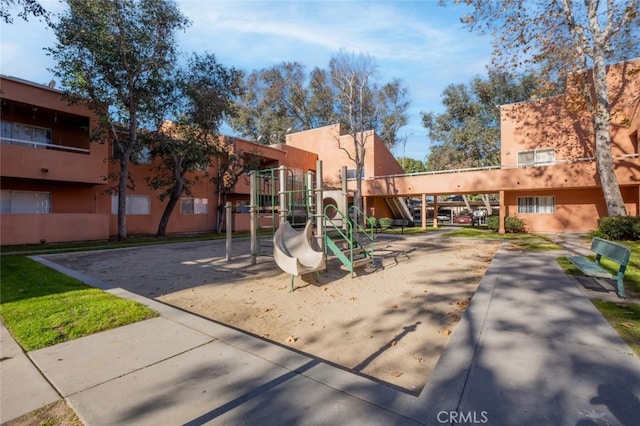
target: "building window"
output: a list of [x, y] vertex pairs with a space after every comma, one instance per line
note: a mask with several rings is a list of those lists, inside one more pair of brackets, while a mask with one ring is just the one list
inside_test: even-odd
[[[356, 180], [357, 172], [357, 170], [355, 169], [348, 169], [346, 174], [347, 176], [347, 180]], [[365, 174], [364, 169], [364, 167], [361, 171], [361, 179], [364, 179]]]
[[51, 214], [51, 193], [45, 192], [18, 191], [6, 190], [2, 190], [0, 198], [0, 213], [5, 214]]
[[51, 129], [47, 128], [33, 126], [2, 120], [1, 125], [0, 136], [3, 143], [27, 144], [34, 143], [30, 146], [39, 147], [45, 145], [50, 145], [52, 142]]
[[[126, 195], [126, 215], [150, 215], [150, 197], [143, 195]], [[111, 212], [114, 216], [118, 213], [118, 195], [112, 195], [112, 205]]]
[[542, 213], [540, 214], [549, 213], [555, 213], [555, 196], [534, 196], [532, 197], [518, 197], [517, 201], [518, 203], [518, 213]]
[[542, 149], [544, 150], [539, 150], [523, 151], [518, 153], [518, 167], [534, 166], [549, 165], [555, 164], [555, 153], [554, 149]]
[[189, 215], [199, 215], [208, 213], [208, 199], [204, 198], [181, 198], [181, 213]]

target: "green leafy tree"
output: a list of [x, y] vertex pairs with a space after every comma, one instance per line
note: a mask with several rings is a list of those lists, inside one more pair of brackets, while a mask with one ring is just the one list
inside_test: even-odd
[[216, 185], [218, 197], [218, 211], [216, 229], [217, 233], [222, 232], [222, 227], [227, 194], [231, 192], [242, 175], [249, 170], [256, 169], [259, 165], [260, 157], [251, 152], [244, 152], [238, 149], [232, 138], [226, 137], [220, 137], [216, 149], [215, 163], [216, 165], [214, 174], [210, 180]]
[[383, 85], [378, 94], [378, 101], [382, 106], [382, 113], [376, 129], [384, 143], [390, 150], [404, 139], [404, 136], [399, 135], [400, 129], [408, 123], [407, 111], [410, 104], [408, 89], [402, 86], [402, 82], [395, 78], [392, 82]]
[[308, 85], [309, 97], [308, 105], [309, 119], [309, 127], [301, 130], [312, 129], [330, 125], [336, 123], [335, 106], [335, 101], [331, 79], [328, 71], [315, 67], [310, 74]]
[[215, 181], [220, 174], [219, 169], [213, 177], [209, 177], [206, 172], [210, 163], [215, 157], [223, 158], [223, 173], [232, 173], [238, 166], [230, 162], [229, 148], [224, 138], [218, 135], [219, 128], [224, 119], [233, 115], [233, 101], [240, 93], [240, 86], [241, 73], [233, 68], [229, 69], [218, 63], [214, 54], [196, 55], [191, 58], [184, 70], [178, 72], [171, 104], [176, 108], [178, 117], [174, 123], [167, 123], [157, 132], [150, 133], [149, 144], [153, 146], [152, 155], [160, 160], [152, 176], [147, 178], [148, 185], [154, 189], [162, 191], [158, 197], [162, 200], [168, 199], [159, 224], [156, 236], [164, 236], [171, 215], [183, 194], [191, 195], [191, 189], [195, 183], [204, 178], [210, 178]]
[[408, 174], [426, 172], [427, 170], [425, 165], [422, 161], [407, 157], [400, 157], [396, 159], [400, 164], [405, 172]]
[[[331, 59], [328, 71], [315, 67], [307, 77], [303, 65], [296, 62], [290, 63], [286, 62], [248, 74], [245, 79], [246, 91], [237, 104], [238, 115], [232, 122], [232, 127], [242, 135], [266, 144], [285, 142], [285, 135], [290, 132], [311, 129], [341, 122], [346, 126], [343, 101], [345, 97], [345, 80], [336, 76], [338, 62], [346, 62], [351, 57], [354, 65], [357, 57], [342, 51]], [[361, 54], [370, 62], [372, 74], [367, 80], [366, 92], [370, 127], [365, 130], [375, 130], [382, 138], [386, 146], [391, 148], [403, 139], [398, 132], [407, 122], [406, 112], [409, 105], [408, 89], [397, 79], [378, 87], [375, 77], [375, 63], [372, 58]]]
[[26, 21], [28, 20], [29, 16], [40, 17], [44, 18], [48, 23], [49, 19], [49, 14], [39, 1], [35, 0], [0, 0], [0, 19], [9, 24], [13, 23], [13, 19], [11, 11], [12, 7], [20, 9], [16, 15]]
[[157, 237], [165, 236], [168, 223], [174, 209], [183, 195], [192, 196], [191, 190], [194, 184], [206, 177], [206, 170], [210, 160], [215, 155], [215, 148], [208, 134], [187, 124], [182, 120], [178, 122], [167, 122], [159, 131], [146, 134], [142, 131], [141, 136], [152, 148], [152, 157], [161, 161], [152, 169], [153, 173], [145, 178], [149, 187], [161, 191], [158, 197], [161, 201], [167, 201], [156, 232]]
[[61, 81], [69, 100], [88, 102], [89, 106], [97, 115], [103, 138], [108, 131], [113, 142], [115, 160], [119, 162], [119, 172], [117, 177], [118, 213], [118, 239], [126, 239], [126, 191], [129, 181], [129, 164], [132, 157], [141, 146], [138, 140], [138, 129], [142, 123], [149, 124], [156, 123], [164, 112], [166, 104], [161, 101], [166, 95], [176, 60], [176, 48], [175, 35], [177, 31], [186, 28], [188, 21], [178, 9], [173, 1], [163, 0], [66, 0], [68, 9], [61, 14], [59, 22], [52, 24], [57, 40], [56, 46], [47, 50], [58, 63], [54, 73]]
[[540, 71], [542, 81], [552, 84], [562, 84], [570, 78], [581, 87], [580, 93], [585, 107], [592, 117], [596, 164], [609, 216], [625, 216], [626, 211], [615, 173], [612, 154], [610, 123], [611, 116], [609, 92], [607, 84], [606, 67], [608, 63], [638, 56], [640, 51], [640, 15], [638, 0], [584, 0], [579, 2], [572, 0], [463, 0], [462, 2], [473, 7], [473, 12], [462, 20], [472, 29], [483, 32], [490, 31], [494, 36], [494, 65], [512, 71], [528, 68], [534, 68]]
[[428, 170], [433, 171], [492, 166], [500, 165], [500, 105], [512, 103], [530, 99], [537, 87], [537, 81], [534, 75], [528, 75], [517, 78], [504, 72], [490, 71], [488, 79], [476, 78], [468, 85], [459, 84], [446, 87], [442, 95], [442, 103], [445, 108], [443, 113], [422, 113], [422, 124], [429, 132], [433, 146], [426, 162]]
[[252, 138], [263, 144], [283, 143], [288, 132], [308, 128], [310, 124], [308, 112], [308, 92], [305, 86], [304, 67], [298, 62], [284, 62], [273, 67], [251, 72], [245, 79], [245, 92], [237, 104], [237, 115], [231, 122], [233, 128], [244, 136]]

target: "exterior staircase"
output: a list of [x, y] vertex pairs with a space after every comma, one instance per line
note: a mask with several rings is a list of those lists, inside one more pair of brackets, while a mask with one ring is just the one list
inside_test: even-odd
[[384, 199], [389, 207], [395, 219], [405, 219], [413, 222], [413, 217], [406, 202], [404, 198], [400, 197], [389, 197]]
[[372, 263], [374, 258], [373, 254], [374, 250], [374, 229], [368, 230], [356, 223], [350, 216], [346, 216], [336, 208], [337, 213], [332, 219], [325, 214], [323, 219], [324, 227], [324, 241], [325, 255], [329, 256], [330, 253], [336, 256], [350, 273], [353, 279], [355, 269], [366, 264]]

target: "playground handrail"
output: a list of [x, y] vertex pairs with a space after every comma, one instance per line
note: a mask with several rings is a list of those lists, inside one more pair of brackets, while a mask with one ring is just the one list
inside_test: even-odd
[[[331, 224], [335, 232], [336, 232], [349, 244], [349, 261], [353, 264], [353, 242], [352, 238], [353, 234], [351, 221], [333, 204], [324, 205], [323, 214], [324, 219], [323, 222], [323, 234], [325, 237], [325, 242], [324, 246], [325, 254], [328, 255], [329, 244], [335, 245], [335, 244], [330, 237], [327, 228], [327, 223]], [[333, 208], [342, 221], [342, 224], [338, 224], [332, 220], [332, 218], [326, 213], [329, 208]], [[346, 233], [341, 229], [342, 225], [346, 226]]]
[[[355, 213], [356, 219], [357, 220], [353, 220], [356, 228], [356, 232], [362, 232], [369, 241], [371, 248], [371, 253], [373, 253], [374, 247], [375, 223], [370, 221], [368, 216], [359, 208], [354, 205], [349, 208], [349, 215], [351, 219], [351, 213]], [[358, 217], [362, 217], [364, 219], [363, 223], [371, 225], [370, 234], [368, 232], [366, 226], [361, 225], [357, 219]]]
[[[351, 266], [350, 269], [353, 277], [354, 249], [354, 228], [362, 230], [364, 235], [371, 241], [371, 254], [373, 251], [373, 229], [370, 236], [365, 229], [356, 223], [352, 219], [348, 214], [346, 215], [333, 204], [329, 204], [324, 207], [323, 214], [323, 232], [325, 240], [324, 248], [326, 256], [330, 248], [339, 257], [345, 257], [343, 252], [340, 250], [332, 239], [327, 229], [327, 224], [330, 224], [338, 235], [348, 243], [349, 255], [348, 259]], [[342, 223], [338, 224], [333, 220], [337, 217], [332, 218], [326, 213], [329, 208], [333, 209]], [[347, 229], [340, 229], [344, 226]]]

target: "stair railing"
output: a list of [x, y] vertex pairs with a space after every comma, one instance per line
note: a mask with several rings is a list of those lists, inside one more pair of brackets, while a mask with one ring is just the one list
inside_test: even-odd
[[[369, 252], [372, 257], [374, 250], [375, 225], [375, 221], [370, 221], [368, 216], [366, 216], [364, 212], [356, 206], [351, 206], [349, 209], [349, 215], [350, 219], [349, 221], [354, 223], [356, 235], [362, 233], [370, 246], [370, 250]], [[364, 226], [358, 223], [357, 217], [362, 217], [364, 220]], [[368, 224], [370, 227], [368, 230], [366, 227]], [[352, 218], [355, 216], [355, 220]]]
[[[365, 228], [358, 224], [348, 215], [337, 209], [337, 206], [330, 204], [324, 207], [323, 216], [323, 230], [325, 255], [328, 255], [328, 251], [331, 250], [349, 270], [353, 279], [354, 265], [354, 250], [362, 246], [355, 238], [360, 231], [371, 243], [371, 247], [370, 251], [366, 252], [368, 257], [372, 257], [373, 251], [373, 247], [374, 229], [372, 228], [370, 233]], [[345, 254], [337, 245], [334, 240], [336, 236], [348, 244], [348, 258]], [[335, 214], [332, 218], [326, 213], [330, 208]], [[331, 232], [327, 229], [331, 227]]]

